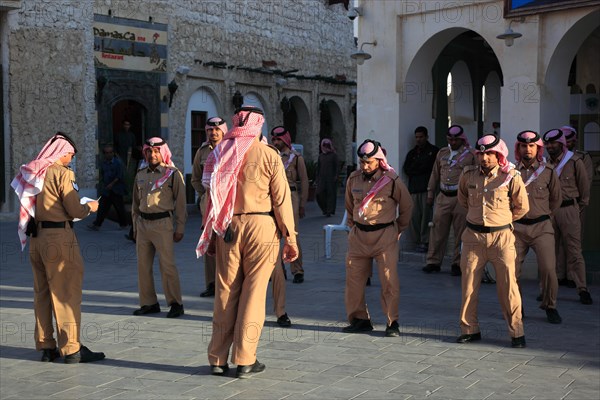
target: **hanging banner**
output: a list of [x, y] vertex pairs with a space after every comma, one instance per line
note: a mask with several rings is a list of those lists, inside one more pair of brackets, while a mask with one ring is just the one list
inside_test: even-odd
[[150, 72], [167, 72], [167, 25], [158, 23], [119, 18], [95, 14], [93, 28], [94, 36], [94, 47], [95, 67]]

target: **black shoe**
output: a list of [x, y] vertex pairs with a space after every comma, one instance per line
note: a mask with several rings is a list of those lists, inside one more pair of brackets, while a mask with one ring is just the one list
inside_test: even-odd
[[184, 309], [183, 305], [177, 303], [173, 303], [166, 317], [169, 318], [176, 318], [184, 314]]
[[526, 343], [524, 335], [519, 337], [513, 338], [511, 340], [511, 346], [514, 348], [524, 348], [526, 347]]
[[372, 278], [368, 277], [366, 282], [366, 286], [371, 286], [371, 279]]
[[210, 282], [206, 288], [206, 290], [200, 293], [200, 297], [214, 297], [215, 293], [215, 285], [213, 281], [211, 284]]
[[565, 286], [569, 288], [575, 288], [576, 286], [575, 282], [566, 278], [562, 278], [564, 279], [559, 279], [558, 282], [559, 286]]
[[66, 364], [81, 363], [85, 363], [99, 361], [105, 359], [105, 354], [102, 352], [93, 352], [89, 350], [86, 346], [81, 345], [80, 349], [78, 352], [68, 355], [64, 356], [64, 361]]
[[142, 315], [157, 313], [160, 313], [160, 307], [159, 303], [156, 303], [152, 305], [145, 305], [138, 309], [133, 312], [133, 315], [139, 316]]
[[481, 340], [481, 334], [479, 331], [478, 333], [470, 334], [463, 334], [459, 336], [456, 340], [457, 343], [467, 343]]
[[241, 365], [237, 366], [236, 375], [237, 378], [243, 379], [248, 378], [250, 374], [262, 372], [265, 370], [266, 366], [258, 361], [257, 359], [254, 364], [250, 365], [243, 366]]
[[342, 331], [346, 333], [353, 333], [368, 332], [373, 330], [373, 327], [369, 319], [362, 319], [354, 318], [351, 323], [351, 324], [343, 328], [342, 327]]
[[303, 283], [304, 281], [304, 274], [302, 273], [298, 273], [294, 275], [293, 283]]
[[211, 365], [211, 374], [214, 375], [224, 375], [229, 371], [229, 367], [228, 364], [226, 364], [222, 366], [215, 365]]
[[451, 276], [461, 276], [462, 274], [462, 272], [460, 266], [456, 264], [452, 264], [451, 269]]
[[43, 354], [41, 358], [41, 362], [51, 362], [60, 357], [60, 354], [56, 348], [52, 349], [43, 349]]
[[135, 243], [136, 241], [134, 237], [128, 234], [125, 234], [124, 236], [126, 239], [131, 241]]
[[286, 313], [279, 317], [278, 316], [277, 323], [278, 325], [283, 328], [286, 328], [291, 326], [291, 321], [288, 316], [287, 313]]
[[440, 272], [440, 265], [431, 264], [427, 264], [426, 266], [421, 269], [426, 273], [439, 272]]
[[400, 335], [399, 329], [399, 325], [397, 321], [393, 321], [391, 325], [387, 326], [385, 332], [385, 337], [399, 337]]
[[545, 310], [546, 312], [548, 322], [549, 322], [553, 324], [559, 324], [563, 321], [559, 314], [557, 310], [549, 308]]
[[586, 290], [581, 290], [583, 291], [579, 292], [580, 300], [581, 303], [587, 305], [591, 305], [593, 302], [590, 293]]
[[484, 270], [484, 275], [482, 279], [482, 283], [489, 284], [493, 284], [497, 282], [491, 277], [491, 276], [487, 270]]

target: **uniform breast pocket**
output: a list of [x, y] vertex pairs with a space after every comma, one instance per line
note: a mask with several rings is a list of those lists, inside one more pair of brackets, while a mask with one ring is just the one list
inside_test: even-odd
[[473, 207], [481, 204], [482, 202], [481, 191], [477, 188], [468, 188], [468, 202], [469, 206], [473, 206]]
[[547, 187], [539, 186], [535, 186], [533, 189], [533, 197], [537, 199], [547, 199], [549, 195]]
[[493, 196], [493, 208], [496, 209], [503, 209], [508, 208], [509, 203], [508, 196], [508, 191], [506, 190], [499, 189], [494, 191]]

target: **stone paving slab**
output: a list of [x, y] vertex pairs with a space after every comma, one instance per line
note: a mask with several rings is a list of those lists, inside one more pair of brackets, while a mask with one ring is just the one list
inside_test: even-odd
[[481, 285], [479, 312], [483, 341], [471, 344], [458, 344], [453, 341], [459, 333], [460, 279], [449, 275], [447, 259], [440, 274], [423, 274], [424, 255], [403, 250], [398, 269], [401, 283], [400, 338], [384, 338], [385, 320], [380, 308], [380, 281], [375, 267], [371, 287], [366, 287], [366, 298], [375, 328], [370, 334], [350, 335], [339, 330], [346, 324], [344, 301], [346, 233], [336, 232], [333, 236], [333, 258], [324, 259], [322, 225], [341, 221], [341, 197], [337, 217], [323, 218], [314, 202], [307, 205], [307, 216], [299, 225], [304, 252], [305, 283], [297, 285], [287, 280], [287, 311], [294, 325], [288, 329], [277, 327], [269, 288], [266, 321], [257, 354], [268, 370], [246, 380], [236, 380], [234, 367], [226, 377], [210, 376], [206, 352], [211, 333], [212, 299], [197, 296], [204, 289], [202, 261], [195, 258], [194, 249], [199, 234], [200, 216], [191, 209], [184, 240], [176, 246], [176, 260], [181, 276], [185, 316], [168, 321], [157, 262], [154, 276], [163, 312], [149, 317], [134, 317], [131, 313], [137, 306], [137, 269], [134, 247], [112, 221], [107, 221], [98, 233], [85, 229], [86, 221], [75, 225], [85, 262], [82, 342], [95, 351], [105, 351], [107, 360], [81, 366], [39, 362], [40, 353], [35, 351], [33, 337], [32, 275], [27, 253], [21, 253], [16, 238], [16, 222], [0, 222], [0, 399], [295, 399], [574, 399], [600, 399], [600, 292], [596, 286], [589, 287], [595, 302], [590, 306], [581, 305], [574, 290], [559, 287], [558, 309], [564, 321], [562, 325], [547, 324], [544, 311], [538, 309], [536, 280], [522, 281], [527, 349], [512, 349], [496, 295], [496, 285]]

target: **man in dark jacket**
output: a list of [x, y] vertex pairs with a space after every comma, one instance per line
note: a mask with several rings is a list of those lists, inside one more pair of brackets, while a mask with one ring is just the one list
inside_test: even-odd
[[428, 142], [428, 129], [422, 126], [415, 128], [415, 137], [416, 145], [407, 155], [406, 159], [403, 166], [403, 170], [408, 177], [408, 188], [412, 198], [414, 206], [410, 226], [410, 232], [416, 246], [416, 251], [425, 253], [428, 249], [429, 237], [429, 223], [431, 219], [431, 205], [427, 205], [427, 186], [439, 148]]

